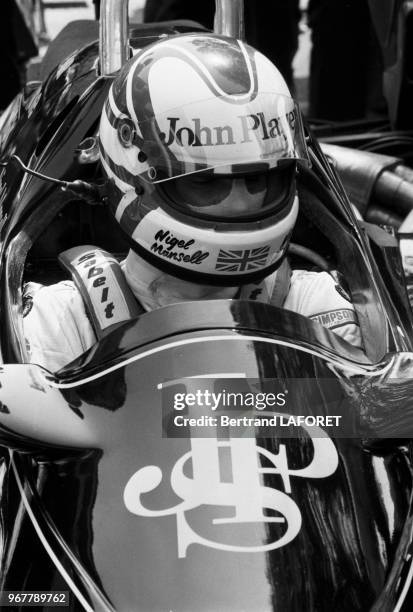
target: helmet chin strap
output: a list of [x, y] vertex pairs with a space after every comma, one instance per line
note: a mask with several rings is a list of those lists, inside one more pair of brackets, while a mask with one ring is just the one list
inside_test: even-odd
[[129, 285], [135, 296], [141, 303], [146, 310], [152, 310], [156, 308], [178, 302], [207, 299], [230, 299], [235, 297], [239, 287], [232, 287], [214, 286], [190, 282], [171, 275], [160, 270], [150, 264], [131, 249], [122, 265], [123, 271]]

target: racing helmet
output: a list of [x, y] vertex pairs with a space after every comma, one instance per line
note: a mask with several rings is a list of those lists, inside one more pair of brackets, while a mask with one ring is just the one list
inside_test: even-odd
[[167, 273], [194, 282], [223, 285], [239, 285], [265, 277], [279, 266], [285, 254], [298, 211], [295, 181], [297, 160], [308, 160], [300, 113], [280, 72], [266, 57], [242, 41], [213, 34], [190, 34], [170, 37], [144, 48], [127, 62], [111, 86], [101, 117], [99, 139], [101, 161], [109, 186], [109, 206], [132, 248], [148, 262]]

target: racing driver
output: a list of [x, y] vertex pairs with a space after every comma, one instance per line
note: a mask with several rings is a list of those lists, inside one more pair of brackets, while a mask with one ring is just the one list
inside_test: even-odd
[[100, 328], [125, 320], [120, 304], [135, 302], [132, 314], [183, 301], [231, 298], [263, 301], [321, 321], [362, 353], [362, 341], [354, 307], [329, 273], [290, 269], [286, 253], [298, 211], [296, 184], [297, 163], [306, 162], [307, 155], [300, 113], [279, 71], [265, 56], [238, 40], [211, 34], [188, 34], [164, 39], [144, 48], [128, 61], [112, 84], [101, 117], [99, 135], [101, 163], [109, 188], [108, 204], [131, 249], [122, 263], [104, 262], [100, 251], [78, 252], [70, 262], [75, 278], [83, 282], [63, 281], [48, 287], [28, 282], [24, 292], [24, 330], [30, 361], [55, 371], [72, 361], [96, 342]]

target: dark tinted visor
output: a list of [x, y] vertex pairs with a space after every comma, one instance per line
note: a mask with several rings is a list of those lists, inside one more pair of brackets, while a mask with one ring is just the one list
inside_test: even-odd
[[295, 192], [295, 163], [291, 162], [266, 171], [241, 174], [222, 174], [211, 171], [206, 171], [188, 175], [165, 182], [158, 186], [174, 206], [186, 213], [192, 213], [197, 216], [235, 218], [239, 217], [243, 218], [251, 216], [264, 216], [289, 203]]

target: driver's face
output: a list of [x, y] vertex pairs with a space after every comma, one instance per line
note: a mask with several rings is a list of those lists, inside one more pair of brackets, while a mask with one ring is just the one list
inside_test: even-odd
[[233, 218], [240, 214], [252, 213], [263, 207], [267, 191], [267, 178], [264, 173], [235, 177], [229, 176], [209, 175], [205, 173], [199, 173], [176, 179], [175, 184], [175, 196], [177, 201], [184, 205], [190, 210], [207, 215]]

